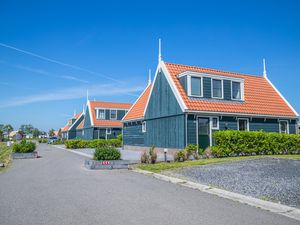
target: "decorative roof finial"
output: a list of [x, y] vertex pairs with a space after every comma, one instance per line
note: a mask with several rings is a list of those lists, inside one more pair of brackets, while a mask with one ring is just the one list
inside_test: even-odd
[[151, 69], [149, 69], [149, 74], [148, 81], [148, 85], [150, 85], [152, 81], [151, 80]]
[[74, 118], [76, 115], [76, 110], [74, 110]]
[[158, 62], [161, 62], [161, 40], [159, 37], [159, 47], [158, 45], [159, 49], [158, 48], [159, 51], [158, 58]]
[[86, 98], [87, 96], [87, 103], [89, 100], [89, 93], [88, 88], [86, 94], [87, 94]]
[[265, 58], [263, 58], [263, 76], [266, 78], [267, 77], [266, 66]]
[[85, 114], [85, 105], [83, 103], [83, 109], [82, 113]]

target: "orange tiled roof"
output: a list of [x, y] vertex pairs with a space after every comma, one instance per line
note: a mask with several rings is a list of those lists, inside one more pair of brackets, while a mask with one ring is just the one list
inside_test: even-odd
[[84, 124], [84, 120], [83, 119], [79, 125], [78, 125], [76, 129], [83, 129]]
[[90, 115], [93, 122], [94, 126], [103, 127], [122, 127], [122, 125], [121, 121], [117, 120], [98, 120], [96, 119], [96, 115], [95, 108], [99, 108], [118, 109], [124, 109], [126, 110], [131, 108], [132, 104], [128, 103], [123, 103], [105, 102], [101, 102], [91, 101], [89, 102], [91, 115]]
[[[289, 116], [297, 116], [284, 100], [271, 85], [266, 78], [262, 77], [217, 70], [199, 67], [182, 65], [170, 63], [165, 63], [166, 66], [185, 104], [189, 110], [202, 111], [224, 112], [229, 113], [238, 113], [253, 114], [266, 115]], [[244, 103], [236, 102], [214, 101], [196, 99], [192, 99], [188, 97], [178, 79], [177, 75], [186, 71], [191, 71], [212, 74], [233, 77], [244, 79]]]
[[148, 85], [144, 91], [140, 96], [138, 99], [129, 111], [125, 116], [123, 119], [123, 121], [127, 121], [132, 120], [139, 119], [144, 117], [144, 112], [149, 96], [152, 84]]
[[[65, 125], [62, 129], [61, 127], [61, 132], [65, 132], [69, 130], [71, 126], [68, 125], [68, 122], [67, 125]], [[76, 120], [82, 115], [82, 111], [81, 113], [79, 113], [74, 116], [68, 119], [70, 119], [75, 118]]]

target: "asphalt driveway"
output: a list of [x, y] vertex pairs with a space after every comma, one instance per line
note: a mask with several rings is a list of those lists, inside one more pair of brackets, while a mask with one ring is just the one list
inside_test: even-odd
[[257, 159], [241, 161], [235, 161], [230, 163], [210, 165], [193, 167], [181, 169], [172, 172], [173, 174], [183, 176], [189, 180], [216, 187], [265, 200], [276, 202], [295, 207], [300, 208], [300, 160], [281, 159], [265, 158], [263, 159]]
[[89, 171], [82, 166], [85, 157], [46, 145], [39, 145], [39, 151], [42, 159], [15, 160], [10, 170], [0, 175], [0, 225], [64, 225], [68, 224], [77, 225], [92, 225], [99, 224], [103, 225], [126, 224], [134, 225], [161, 224], [203, 224], [207, 225], [214, 224], [246, 225], [251, 224], [276, 224], [280, 225], [299, 224], [299, 221], [256, 208], [187, 188], [162, 181], [126, 170], [100, 171]]

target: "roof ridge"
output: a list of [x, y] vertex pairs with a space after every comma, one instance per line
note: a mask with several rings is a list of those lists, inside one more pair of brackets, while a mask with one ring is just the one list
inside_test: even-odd
[[179, 64], [177, 63], [165, 62], [165, 64], [170, 64], [175, 66], [190, 67], [196, 69], [209, 70], [214, 72], [227, 74], [230, 75], [247, 76], [261, 78], [265, 78], [262, 76], [251, 74], [242, 73], [229, 71], [222, 70], [210, 68], [197, 66], [191, 65]]

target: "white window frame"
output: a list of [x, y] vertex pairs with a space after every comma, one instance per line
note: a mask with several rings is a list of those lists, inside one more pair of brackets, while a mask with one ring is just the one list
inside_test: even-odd
[[143, 121], [142, 124], [142, 132], [145, 133], [146, 131], [146, 121]]
[[[223, 84], [223, 79], [211, 78], [211, 97], [215, 99], [223, 99], [224, 98], [224, 94], [223, 89], [224, 91]], [[213, 94], [213, 80], [216, 80], [221, 81], [221, 97], [214, 97]]]
[[[244, 99], [244, 82], [231, 80], [231, 100], [236, 101], [243, 101]], [[233, 85], [233, 82], [240, 83], [241, 98], [239, 99], [237, 99], [233, 98], [232, 93], [233, 95], [233, 87], [232, 89]]]
[[[211, 129], [214, 130], [219, 130], [219, 117], [211, 117]], [[215, 128], [213, 125], [213, 119], [217, 119], [217, 125]]]
[[[98, 108], [96, 111], [97, 113], [97, 119], [101, 120], [105, 120], [106, 113], [105, 109]], [[100, 118], [100, 110], [103, 110], [104, 112], [104, 118]]]
[[111, 134], [112, 130], [111, 128], [106, 128], [106, 134], [109, 135]]
[[[110, 109], [110, 120], [117, 120], [117, 115], [118, 111], [117, 109]], [[112, 114], [111, 113], [112, 111], [116, 111], [116, 115], [115, 113], [116, 117], [116, 118], [112, 118], [111, 116]]]
[[247, 130], [245, 131], [249, 131], [250, 130], [249, 127], [249, 119], [247, 118], [238, 118], [237, 121], [237, 130], [240, 131], [239, 126], [239, 121], [242, 120], [246, 120], [247, 122]]
[[[289, 134], [289, 121], [287, 120], [279, 120], [279, 133], [285, 134]], [[286, 133], [282, 133], [281, 130], [281, 124], [280, 123], [282, 122], [286, 122], [287, 124], [287, 132]]]
[[[188, 92], [188, 96], [195, 97], [203, 97], [203, 77], [201, 76], [187, 76], [187, 81], [188, 85], [187, 86]], [[192, 81], [191, 83], [192, 78], [197, 78], [201, 80], [201, 90], [200, 95], [192, 95], [191, 91], [192, 87], [191, 89]]]

